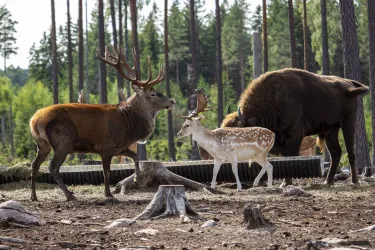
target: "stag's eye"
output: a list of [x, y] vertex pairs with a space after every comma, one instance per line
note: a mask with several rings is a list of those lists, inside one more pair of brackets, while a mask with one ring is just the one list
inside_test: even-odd
[[151, 96], [154, 97], [156, 96], [156, 93], [151, 93]]

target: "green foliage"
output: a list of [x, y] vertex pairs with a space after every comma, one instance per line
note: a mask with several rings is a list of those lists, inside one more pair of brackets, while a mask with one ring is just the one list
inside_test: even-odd
[[12, 102], [13, 96], [14, 95], [12, 85], [9, 78], [5, 77], [0, 77], [0, 114], [5, 112], [9, 110], [10, 107]]
[[[16, 31], [15, 26], [18, 22], [13, 20], [11, 14], [4, 4], [3, 6], [0, 6], [0, 35], [1, 39], [0, 48], [0, 54], [4, 59], [8, 59], [11, 55], [17, 54], [18, 47], [15, 46], [17, 40], [15, 36]], [[4, 67], [6, 66], [4, 60]]]
[[15, 123], [14, 137], [16, 148], [16, 152], [19, 157], [29, 158], [35, 155], [36, 149], [36, 145], [30, 133], [29, 124], [29, 120], [38, 109], [45, 107], [52, 104], [52, 94], [45, 85], [41, 82], [29, 81], [20, 89], [18, 93], [13, 102], [13, 108]]

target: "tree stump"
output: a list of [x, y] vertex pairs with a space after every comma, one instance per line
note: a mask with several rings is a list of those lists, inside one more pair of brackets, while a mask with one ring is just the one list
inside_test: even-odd
[[123, 195], [127, 189], [131, 189], [151, 187], [157, 187], [160, 185], [182, 185], [186, 188], [196, 191], [207, 191], [211, 193], [220, 194], [224, 194], [224, 192], [214, 189], [208, 186], [188, 179], [173, 173], [166, 168], [162, 163], [155, 161], [143, 161], [139, 163], [139, 172], [136, 177], [136, 183], [134, 179], [135, 174], [132, 175], [117, 183], [116, 188], [111, 192], [114, 194], [120, 193], [120, 190]]
[[255, 204], [247, 203], [244, 208], [243, 219], [243, 223], [245, 223], [247, 229], [260, 229], [260, 228], [269, 230], [274, 231], [275, 229], [273, 225], [268, 219], [264, 218], [261, 212], [259, 204]]
[[153, 199], [142, 213], [134, 218], [134, 220], [159, 219], [176, 215], [179, 216], [182, 222], [191, 222], [190, 218], [199, 219], [200, 217], [196, 211], [190, 206], [188, 202], [185, 194], [185, 190], [183, 185], [160, 185], [158, 190]]

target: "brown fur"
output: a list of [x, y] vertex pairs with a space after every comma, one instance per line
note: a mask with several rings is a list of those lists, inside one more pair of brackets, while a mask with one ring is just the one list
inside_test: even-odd
[[352, 173], [352, 183], [358, 183], [355, 162], [354, 146], [355, 142], [355, 122], [357, 102], [357, 97], [368, 92], [369, 88], [355, 81], [334, 76], [324, 76], [297, 69], [283, 69], [278, 71], [268, 72], [251, 82], [241, 96], [239, 103], [241, 113], [244, 117], [245, 124], [241, 123], [236, 112], [226, 116], [221, 127], [258, 126], [268, 128], [276, 134], [276, 140], [271, 154], [287, 156], [298, 156], [303, 137], [311, 135], [319, 135], [318, 144], [322, 150], [325, 141], [332, 159], [331, 165], [327, 180], [327, 184], [333, 184], [335, 175], [341, 156], [341, 151], [338, 141], [338, 131], [342, 128]]

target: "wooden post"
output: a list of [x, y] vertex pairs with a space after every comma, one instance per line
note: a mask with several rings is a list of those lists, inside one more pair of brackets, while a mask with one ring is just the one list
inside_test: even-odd
[[253, 75], [254, 80], [262, 74], [262, 64], [261, 66], [262, 60], [262, 42], [260, 33], [253, 33]]

